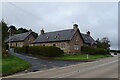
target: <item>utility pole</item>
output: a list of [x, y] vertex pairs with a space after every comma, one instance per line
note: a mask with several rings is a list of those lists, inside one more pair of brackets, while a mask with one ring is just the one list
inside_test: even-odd
[[10, 48], [11, 42], [10, 44], [11, 38], [10, 40], [11, 34], [11, 28], [9, 28], [7, 32], [9, 33], [9, 51], [10, 53]]

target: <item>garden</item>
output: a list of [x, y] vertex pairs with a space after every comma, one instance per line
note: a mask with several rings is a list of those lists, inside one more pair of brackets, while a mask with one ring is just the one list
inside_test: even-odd
[[109, 57], [113, 57], [111, 56], [113, 55], [109, 54], [109, 50], [104, 49], [100, 48], [97, 48], [89, 46], [83, 46], [81, 52], [82, 53], [73, 53], [75, 54], [71, 53], [64, 53], [63, 50], [62, 50], [59, 48], [52, 46], [25, 46], [23, 47], [14, 47], [15, 51], [15, 52], [19, 53], [23, 53], [25, 54], [34, 56], [43, 58], [43, 57], [47, 58], [45, 57], [52, 59], [71, 60], [71, 59], [76, 60], [92, 59], [95, 59]]

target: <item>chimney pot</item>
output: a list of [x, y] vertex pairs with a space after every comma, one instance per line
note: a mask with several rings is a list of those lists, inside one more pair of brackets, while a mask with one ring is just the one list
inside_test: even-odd
[[90, 36], [90, 32], [89, 30], [86, 34], [89, 36]]
[[41, 34], [44, 34], [44, 31], [42, 27]]
[[76, 30], [78, 29], [78, 25], [77, 24], [73, 24], [73, 29]]

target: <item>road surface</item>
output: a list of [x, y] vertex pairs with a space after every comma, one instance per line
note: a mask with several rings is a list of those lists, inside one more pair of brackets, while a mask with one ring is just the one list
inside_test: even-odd
[[68, 66], [64, 67], [56, 68], [45, 70], [39, 71], [38, 72], [24, 73], [24, 74], [9, 76], [5, 78], [118, 78], [118, 56], [114, 56], [116, 57], [105, 58], [97, 61], [82, 63]]

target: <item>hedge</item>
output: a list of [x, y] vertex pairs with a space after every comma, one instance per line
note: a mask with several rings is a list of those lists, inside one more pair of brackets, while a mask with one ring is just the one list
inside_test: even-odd
[[7, 50], [9, 47], [9, 45], [5, 43], [3, 43], [2, 46], [2, 48]]
[[2, 57], [6, 57], [9, 56], [8, 51], [6, 49], [2, 49]]
[[82, 46], [81, 50], [83, 53], [95, 55], [93, 54], [108, 54], [109, 52], [110, 51], [102, 48], [97, 48], [90, 46]]
[[120, 53], [120, 50], [110, 50], [110, 52], [116, 52]]
[[28, 53], [28, 47], [30, 46], [24, 46], [22, 47], [14, 47], [14, 51], [20, 53]]
[[35, 55], [35, 54], [43, 56], [53, 57], [62, 56], [64, 54], [63, 50], [62, 50], [59, 48], [52, 46], [25, 46], [23, 47], [14, 47], [15, 52], [22, 53], [26, 53]]

